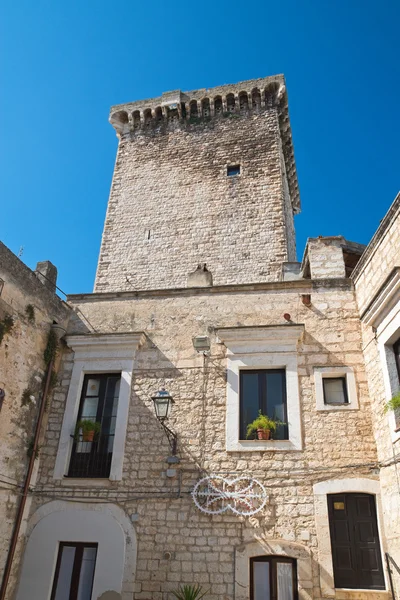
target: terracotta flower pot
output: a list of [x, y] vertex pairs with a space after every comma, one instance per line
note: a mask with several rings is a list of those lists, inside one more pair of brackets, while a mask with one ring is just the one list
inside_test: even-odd
[[83, 442], [93, 442], [95, 433], [94, 429], [90, 431], [86, 431], [82, 433], [82, 436]]
[[266, 429], [257, 429], [257, 439], [260, 440], [269, 440], [271, 436], [271, 431]]

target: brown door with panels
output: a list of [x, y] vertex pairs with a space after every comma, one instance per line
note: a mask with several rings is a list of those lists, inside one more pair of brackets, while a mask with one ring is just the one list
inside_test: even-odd
[[335, 588], [343, 588], [381, 590], [385, 589], [385, 585], [377, 523], [375, 497], [367, 494], [350, 493], [346, 494], [328, 495], [328, 505]]

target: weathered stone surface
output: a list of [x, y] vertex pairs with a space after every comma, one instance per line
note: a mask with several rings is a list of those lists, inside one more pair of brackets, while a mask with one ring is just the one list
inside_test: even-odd
[[48, 333], [54, 320], [66, 326], [70, 311], [67, 305], [44, 285], [33, 272], [14, 255], [7, 247], [0, 243], [0, 278], [5, 282], [0, 297], [0, 322], [8, 315], [13, 318], [13, 326], [3, 337], [0, 343], [0, 388], [4, 389], [5, 395], [0, 414], [0, 501], [0, 575], [4, 567], [17, 507], [20, 498], [19, 489], [23, 484], [28, 461], [27, 451], [33, 437], [38, 407], [41, 398], [43, 382], [46, 367], [43, 357], [43, 352], [46, 346]]
[[[237, 94], [246, 89], [250, 97], [248, 110], [241, 110], [237, 99], [235, 110], [192, 119], [188, 116], [175, 121], [161, 120], [140, 129], [123, 134], [120, 140], [103, 236], [95, 286], [97, 292], [185, 287], [187, 274], [199, 263], [206, 263], [213, 276], [215, 285], [279, 280], [282, 262], [296, 260], [293, 214], [298, 208], [298, 192], [293, 159], [285, 155], [288, 149], [293, 153], [285, 105], [286, 95], [279, 92], [284, 84], [282, 77], [270, 82], [268, 78], [230, 86], [223, 92]], [[265, 86], [261, 90], [261, 104], [253, 109], [251, 102], [251, 90], [259, 85]], [[129, 114], [139, 106], [135, 103], [114, 108], [112, 112]], [[227, 165], [241, 165], [240, 175], [227, 177]], [[221, 87], [198, 95], [201, 106], [201, 97], [220, 95]], [[274, 87], [266, 100], [264, 88], [272, 83]], [[152, 106], [152, 101], [147, 101], [140, 106]], [[191, 98], [196, 98], [196, 93], [188, 93]]]

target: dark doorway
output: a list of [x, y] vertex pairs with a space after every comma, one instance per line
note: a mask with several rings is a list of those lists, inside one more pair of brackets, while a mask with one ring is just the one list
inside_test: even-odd
[[366, 494], [351, 493], [351, 494], [328, 495], [328, 505], [335, 588], [343, 588], [385, 590], [385, 585], [377, 522], [375, 500], [374, 496]]

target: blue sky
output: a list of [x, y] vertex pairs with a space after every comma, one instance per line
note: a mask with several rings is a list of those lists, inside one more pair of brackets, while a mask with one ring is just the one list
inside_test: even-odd
[[0, 239], [16, 254], [23, 245], [22, 259], [33, 269], [37, 261], [49, 259], [59, 267], [59, 286], [68, 293], [91, 292], [117, 146], [115, 134], [107, 119], [110, 105], [159, 95], [164, 91], [176, 89], [188, 90], [281, 73], [286, 75], [291, 120], [303, 211], [296, 219], [298, 254], [300, 259], [308, 236], [341, 234], [354, 241], [367, 243], [400, 188], [399, 153], [400, 45], [398, 31], [400, 4], [395, 0], [256, 0], [250, 2], [141, 2], [90, 0], [4, 1], [0, 9], [0, 38], [1, 198]]

